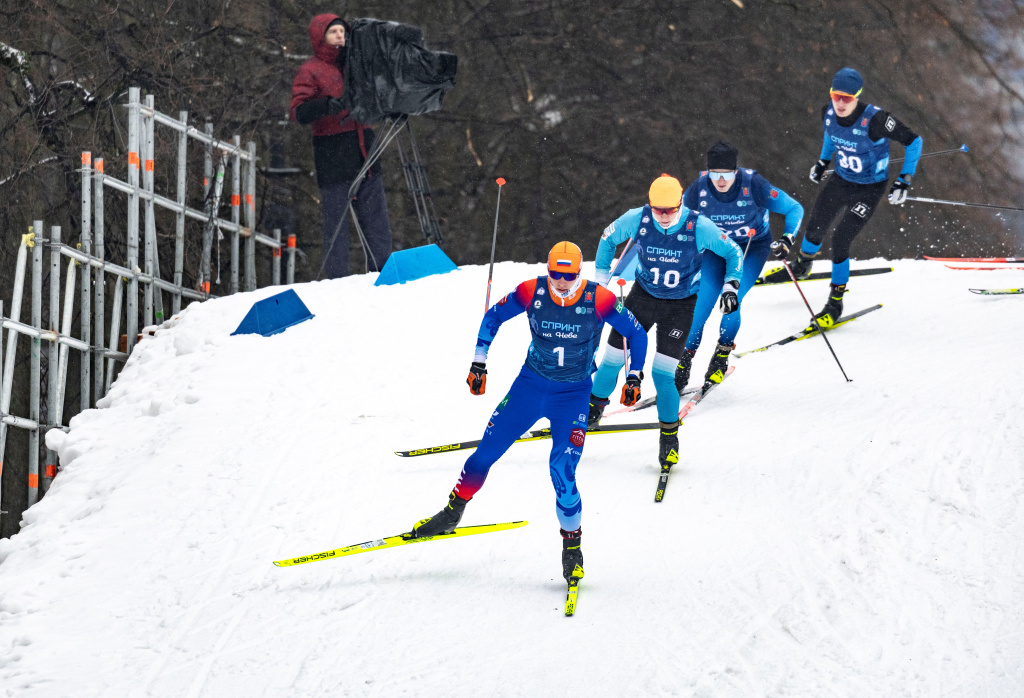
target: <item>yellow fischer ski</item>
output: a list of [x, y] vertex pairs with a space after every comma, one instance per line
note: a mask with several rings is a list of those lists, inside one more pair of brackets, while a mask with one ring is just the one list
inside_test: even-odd
[[513, 522], [461, 527], [455, 528], [451, 533], [419, 538], [411, 538], [409, 533], [401, 534], [313, 554], [290, 559], [274, 561], [274, 565], [280, 567], [287, 567], [362, 553], [411, 544], [432, 541], [441, 540], [519, 528], [527, 525], [528, 521], [515, 521]]
[[568, 583], [566, 604], [565, 605], [565, 616], [569, 617], [574, 615], [577, 599], [580, 580], [583, 578], [584, 574], [583, 568], [577, 563]]

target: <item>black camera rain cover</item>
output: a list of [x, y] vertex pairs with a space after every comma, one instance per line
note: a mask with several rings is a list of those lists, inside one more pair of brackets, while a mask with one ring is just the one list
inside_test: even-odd
[[423, 45], [422, 32], [419, 28], [394, 22], [371, 19], [355, 19], [351, 24], [345, 71], [345, 88], [341, 99], [344, 107], [357, 122], [376, 123], [387, 117], [403, 114], [415, 115], [440, 110], [444, 96], [454, 87], [458, 60], [454, 54], [429, 50]]

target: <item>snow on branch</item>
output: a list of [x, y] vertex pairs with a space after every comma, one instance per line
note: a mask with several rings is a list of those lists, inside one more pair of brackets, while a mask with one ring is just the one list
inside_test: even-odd
[[58, 160], [59, 156], [54, 155], [46, 158], [7, 177], [0, 181], [0, 187], [7, 183], [16, 179], [22, 175], [35, 168], [44, 164]]
[[28, 73], [29, 67], [25, 52], [14, 48], [0, 41], [0, 55], [8, 65], [20, 75], [24, 84], [30, 100], [33, 104], [37, 102], [37, 98], [34, 86], [29, 78]]

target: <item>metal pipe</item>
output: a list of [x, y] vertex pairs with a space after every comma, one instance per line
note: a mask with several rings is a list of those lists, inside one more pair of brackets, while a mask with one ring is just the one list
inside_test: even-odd
[[[112, 316], [109, 343], [109, 350], [113, 352], [118, 350], [118, 342], [120, 330], [120, 318], [121, 318], [123, 278], [118, 276], [115, 283]], [[114, 362], [113, 358], [108, 358], [107, 363], [105, 381], [103, 394], [106, 395], [109, 391], [113, 376]]]
[[213, 205], [211, 193], [214, 183], [213, 150], [212, 143], [213, 123], [206, 122], [204, 128], [208, 139], [203, 142], [207, 144], [204, 150], [204, 216], [205, 224], [203, 229], [202, 252], [200, 270], [200, 290], [210, 293], [212, 248], [213, 240], [213, 230], [211, 222], [216, 218], [217, 211]]
[[[132, 190], [129, 196], [127, 236], [127, 265], [134, 275], [138, 272], [139, 240], [139, 138], [140, 88], [129, 88], [129, 155], [128, 182]], [[138, 301], [139, 289], [137, 276], [133, 275], [129, 280], [126, 296], [126, 315], [127, 353], [131, 353], [137, 340], [138, 330]]]
[[14, 426], [28, 430], [35, 430], [39, 428], [38, 422], [13, 415], [3, 414], [0, 420], [4, 426]]
[[284, 244], [279, 240], [266, 235], [262, 233], [255, 233], [253, 236], [257, 242], [271, 248], [275, 248], [279, 250], [284, 248]]
[[[68, 369], [69, 343], [58, 340], [59, 352], [56, 411], [51, 415], [50, 424], [60, 426], [62, 422], [64, 398], [66, 390], [66, 381]], [[75, 261], [71, 260], [68, 267], [65, 297], [65, 305], [61, 330], [62, 339], [71, 337], [73, 311], [75, 278]]]
[[[4, 372], [3, 368], [4, 362], [3, 344], [2, 337], [2, 323], [0, 323], [0, 397], [5, 393], [4, 389], [3, 376]], [[2, 498], [2, 471], [3, 453], [0, 451], [0, 498]], [[4, 305], [2, 300], [0, 300], [0, 318], [3, 318], [3, 313]]]
[[[153, 109], [147, 105], [140, 108], [140, 112], [154, 118], [159, 123], [181, 132], [185, 132], [188, 136], [216, 149], [224, 151], [230, 154], [237, 147], [233, 144], [218, 140], [212, 136], [212, 128], [208, 128], [205, 133], [184, 122], [186, 117], [182, 117], [181, 121]], [[242, 159], [247, 159], [251, 156], [243, 150], [237, 149]]]
[[[161, 278], [160, 267], [159, 250], [157, 238], [154, 207], [155, 199], [154, 193], [155, 181], [155, 119], [146, 119], [146, 129], [147, 159], [145, 165], [145, 171], [147, 178], [147, 191], [151, 196], [147, 203], [146, 240], [150, 250], [148, 261], [151, 267], [148, 271], [155, 278]], [[146, 287], [152, 303], [152, 316], [149, 324], [162, 324], [164, 317], [163, 295], [160, 288], [149, 282]], [[146, 105], [154, 108], [154, 98], [151, 94], [146, 97]]]
[[[91, 232], [92, 212], [92, 153], [82, 153], [82, 188], [81, 245], [84, 253], [92, 254], [92, 236]], [[80, 336], [87, 345], [91, 344], [92, 309], [91, 304], [91, 269], [84, 265], [81, 270], [82, 279], [81, 288]], [[80, 408], [83, 412], [91, 407], [91, 374], [92, 356], [88, 353], [81, 357], [80, 366]]]
[[295, 257], [297, 249], [296, 242], [296, 234], [289, 234], [287, 244], [288, 257], [286, 271], [286, 282], [289, 286], [294, 283], [295, 264]]
[[[215, 218], [214, 223], [220, 230], [237, 230], [240, 236], [244, 237], [255, 236], [260, 243], [271, 247], [275, 246], [272, 238], [262, 233], [254, 232], [246, 226], [219, 218]], [[182, 211], [182, 207], [176, 202], [158, 194], [151, 194], [141, 189], [138, 193], [141, 200], [152, 199], [154, 204], [170, 211], [177, 212]], [[112, 188], [127, 193], [131, 192], [130, 185], [109, 175], [103, 175], [103, 184]], [[183, 210], [186, 217], [199, 221], [208, 222], [209, 214], [190, 207], [186, 205]]]
[[[27, 262], [27, 248], [34, 245], [35, 230], [42, 230], [42, 221], [35, 221], [33, 227], [29, 228], [29, 233], [23, 235], [17, 258], [11, 310], [12, 316], [16, 321], [20, 318]], [[4, 354], [2, 389], [0, 396], [0, 412], [9, 413], [13, 381], [13, 374], [16, 361], [16, 353], [18, 333], [14, 332], [8, 332], [6, 350]], [[7, 432], [7, 424], [0, 422], [0, 481], [2, 481], [3, 462], [4, 458]]]
[[[244, 198], [245, 208], [245, 222], [247, 228], [255, 233], [255, 212], [256, 174], [256, 144], [250, 140], [247, 145], [247, 151], [250, 156], [245, 166], [246, 170]], [[247, 239], [245, 245], [245, 291], [254, 291], [257, 285], [256, 272], [256, 235], [250, 235]]]
[[[95, 191], [93, 199], [93, 206], [95, 221], [94, 229], [95, 249], [95, 258], [102, 263], [105, 253], [104, 245], [103, 172], [103, 159], [96, 159], [95, 164], [95, 171], [100, 176], [94, 177]], [[94, 316], [95, 334], [97, 343], [102, 344], [105, 322], [105, 278], [102, 266], [97, 266], [92, 269], [94, 276], [94, 291], [95, 299]], [[93, 375], [94, 393], [98, 399], [103, 395], [104, 377], [104, 358], [101, 352], [93, 352]]]
[[[239, 238], [238, 229], [240, 222], [241, 174], [241, 161], [237, 150], [231, 156], [232, 180], [231, 213], [231, 220], [235, 230], [231, 230], [230, 245], [230, 270], [229, 293], [234, 294], [239, 291]], [[240, 149], [240, 135], [234, 135], [231, 140], [235, 146]]]
[[[31, 325], [9, 319], [5, 319], [0, 323], [4, 329], [11, 330], [25, 336], [39, 339], [50, 342], [56, 342], [60, 337], [56, 330], [39, 329]], [[72, 340], [75, 342], [80, 343], [80, 340]], [[82, 348], [87, 345], [81, 344]]]
[[281, 265], [281, 251], [280, 247], [281, 237], [281, 230], [277, 227], [273, 232], [277, 245], [272, 251], [272, 285], [276, 286], [280, 285]]
[[[140, 272], [133, 274], [128, 268], [109, 262], [104, 262], [67, 245], [62, 244], [57, 246], [61, 254], [85, 264], [129, 279], [133, 277], [144, 283], [150, 283], [162, 289], [172, 292], [177, 288], [173, 283]], [[199, 300], [205, 300], [211, 296], [189, 289], [181, 288], [180, 293], [185, 296]]]
[[[154, 266], [155, 228], [153, 198], [154, 188], [153, 176], [154, 172], [153, 138], [154, 134], [152, 117], [140, 112], [141, 160], [143, 164], [142, 179], [142, 187], [149, 196], [144, 198], [143, 257], [143, 267], [147, 275], [154, 275]], [[143, 289], [144, 306], [143, 311], [143, 326], [151, 326], [154, 322], [154, 306], [153, 287], [151, 283], [145, 283]], [[154, 95], [146, 95], [145, 106], [150, 109], [154, 109]]]
[[[30, 340], [30, 385], [29, 418], [40, 424], [40, 409], [41, 339], [33, 336]], [[37, 330], [42, 330], [42, 273], [43, 269], [42, 246], [37, 243], [33, 248], [32, 298], [31, 323]], [[29, 433], [28, 505], [32, 506], [38, 501], [39, 491], [39, 433], [38, 430]]]
[[[187, 186], [187, 155], [188, 135], [187, 128], [179, 131], [176, 193], [176, 202], [181, 208], [176, 213], [174, 284], [178, 287], [182, 286], [183, 277], [185, 214]], [[181, 296], [180, 292], [175, 292], [172, 301], [172, 314], [178, 314], [181, 309]], [[187, 124], [188, 116], [188, 111], [179, 111], [179, 120], [183, 125]]]
[[[50, 252], [49, 287], [49, 320], [48, 325], [51, 331], [57, 331], [60, 325], [60, 264], [61, 256], [59, 250], [62, 233], [60, 226], [51, 226], [50, 236], [47, 242]], [[54, 342], [47, 344], [47, 370], [46, 417], [43, 423], [56, 424], [55, 416], [59, 410], [58, 404], [63, 402], [63, 392], [59, 379], [59, 355], [62, 349]], [[57, 459], [56, 453], [47, 448], [45, 452], [45, 467], [40, 485], [45, 493], [50, 466], [55, 466]], [[43, 340], [41, 336], [30, 338], [34, 342]], [[65, 302], [66, 306], [73, 305], [73, 295], [70, 303]], [[72, 266], [70, 273], [74, 271]]]
[[[151, 196], [147, 202], [146, 243], [150, 251], [147, 262], [152, 266], [147, 271], [155, 278], [161, 278], [160, 269], [159, 250], [157, 238], [154, 207], [155, 199], [154, 193], [155, 179], [155, 120], [149, 117], [146, 121], [146, 142], [147, 152], [145, 165], [146, 183], [146, 189]], [[149, 324], [162, 324], [164, 317], [163, 297], [160, 287], [155, 287], [151, 281], [147, 286], [147, 290], [152, 306], [152, 314]], [[155, 98], [149, 94], [146, 99], [146, 105], [153, 109]]]

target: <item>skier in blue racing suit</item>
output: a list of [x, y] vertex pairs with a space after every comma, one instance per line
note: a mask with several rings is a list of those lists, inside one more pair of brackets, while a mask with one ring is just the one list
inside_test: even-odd
[[635, 349], [621, 397], [622, 404], [633, 405], [639, 398], [647, 345], [646, 332], [609, 290], [583, 278], [580, 273], [582, 258], [580, 248], [571, 242], [560, 242], [551, 250], [548, 260], [548, 275], [523, 282], [486, 312], [480, 328], [474, 358], [467, 380], [472, 395], [483, 395], [486, 387], [486, 362], [489, 348], [503, 322], [526, 312], [533, 338], [520, 374], [493, 412], [477, 449], [466, 461], [446, 507], [433, 517], [418, 522], [408, 536], [414, 538], [446, 534], [456, 527], [469, 500], [482, 486], [491, 467], [508, 448], [540, 418], [549, 419], [552, 441], [548, 468], [556, 494], [556, 510], [563, 540], [563, 575], [567, 582], [583, 576], [581, 544], [581, 498], [576, 485], [576, 471], [583, 449], [587, 428], [587, 406], [593, 383], [591, 377], [596, 368], [594, 360], [605, 322], [627, 338]]
[[[815, 201], [797, 257], [791, 268], [797, 279], [810, 275], [812, 263], [835, 219], [839, 218], [832, 239], [832, 266], [829, 298], [823, 310], [814, 317], [820, 328], [830, 328], [841, 317], [850, 268], [849, 260], [851, 244], [870, 219], [888, 186], [891, 140], [904, 146], [905, 158], [897, 178], [888, 189], [888, 202], [894, 206], [905, 203], [923, 147], [923, 139], [885, 110], [860, 100], [864, 82], [859, 72], [846, 66], [835, 74], [830, 91], [830, 103], [822, 108], [823, 143], [819, 159], [812, 167], [809, 175], [812, 182], [819, 184], [833, 156], [837, 158], [835, 169]], [[785, 260], [794, 244], [794, 239], [784, 236], [771, 247], [777, 258]], [[788, 272], [783, 268], [765, 278], [788, 279]]]
[[[737, 168], [738, 150], [728, 142], [718, 141], [707, 152], [707, 169], [688, 187], [683, 197], [683, 204], [707, 217], [744, 250], [742, 275], [738, 292], [739, 306], [735, 312], [722, 316], [717, 347], [704, 377], [705, 385], [722, 382], [728, 366], [728, 359], [740, 327], [743, 298], [754, 285], [769, 255], [772, 239], [768, 211], [786, 216], [784, 236], [795, 238], [803, 216], [803, 207], [785, 192], [771, 184], [755, 170]], [[724, 280], [726, 262], [716, 255], [705, 255], [701, 266], [701, 283], [693, 320], [675, 376], [676, 387], [681, 392], [688, 382], [693, 358], [700, 344], [705, 324], [711, 314]]]

